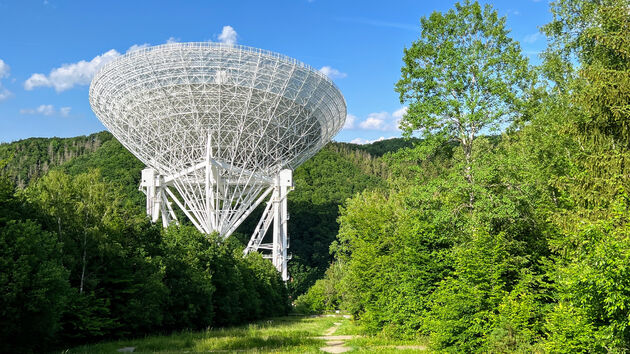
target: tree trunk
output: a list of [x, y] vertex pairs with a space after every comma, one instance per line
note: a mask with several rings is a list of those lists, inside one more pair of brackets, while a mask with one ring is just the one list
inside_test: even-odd
[[469, 185], [469, 204], [468, 206], [471, 211], [473, 208], [475, 198], [474, 193], [473, 187], [474, 183], [474, 179], [472, 173], [472, 144], [466, 145], [468, 146], [463, 146], [464, 150], [466, 163], [465, 170], [465, 177]]
[[80, 294], [82, 294], [83, 293], [84, 283], [85, 272], [86, 268], [86, 264], [87, 236], [85, 232], [84, 233], [83, 249], [82, 260], [82, 270], [80, 282]]

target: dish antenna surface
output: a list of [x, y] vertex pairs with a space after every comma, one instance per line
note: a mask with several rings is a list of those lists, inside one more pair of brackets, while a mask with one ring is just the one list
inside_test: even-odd
[[[342, 128], [346, 118], [346, 104], [341, 92], [327, 76], [308, 65], [286, 56], [255, 48], [217, 43], [176, 43], [150, 47], [130, 52], [105, 65], [95, 76], [90, 87], [90, 104], [96, 115], [118, 140], [148, 167], [142, 171], [141, 189], [147, 196], [147, 213], [155, 223], [161, 218], [164, 227], [178, 220], [172, 206], [177, 205], [196, 227], [205, 233], [217, 232], [226, 239], [256, 207], [267, 200], [266, 207], [245, 251], [268, 250], [273, 263], [287, 281], [288, 277], [287, 193], [293, 188], [292, 170], [316, 153]], [[264, 236], [273, 223], [273, 243], [262, 244]]]

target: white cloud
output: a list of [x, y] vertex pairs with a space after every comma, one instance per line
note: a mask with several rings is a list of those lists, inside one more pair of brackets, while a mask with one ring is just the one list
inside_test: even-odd
[[71, 109], [71, 107], [61, 107], [59, 111], [60, 115], [64, 117], [68, 117], [70, 113]]
[[1, 59], [0, 60], [0, 79], [5, 78], [9, 76], [10, 67]]
[[[8, 78], [10, 75], [10, 68], [1, 58], [0, 61], [0, 80], [4, 78]], [[0, 82], [0, 102], [5, 100], [12, 96], [12, 93], [7, 89], [2, 86], [2, 82]]]
[[381, 137], [377, 139], [371, 140], [360, 138], [356, 138], [351, 141], [350, 142], [350, 143], [355, 144], [361, 144], [359, 145], [369, 144], [380, 141], [396, 138], [393, 136], [386, 138], [382, 136]]
[[220, 42], [227, 44], [232, 45], [236, 44], [237, 40], [237, 33], [234, 29], [234, 28], [228, 25], [223, 27], [221, 34], [219, 34], [218, 38]]
[[352, 114], [348, 114], [344, 125], [343, 128], [344, 129], [353, 129], [355, 126], [355, 122], [357, 118], [356, 116]]
[[392, 115], [393, 117], [398, 119], [399, 121], [407, 112], [408, 108], [407, 106], [403, 106], [403, 107], [393, 112]]
[[180, 39], [172, 36], [168, 38], [166, 42], [168, 44], [177, 43], [181, 40]]
[[327, 76], [331, 79], [345, 78], [348, 74], [341, 72], [338, 70], [329, 66], [323, 66], [319, 71], [326, 75]]
[[399, 131], [400, 121], [407, 112], [408, 107], [404, 106], [392, 113], [385, 111], [369, 113], [366, 118], [357, 124], [358, 118], [355, 116], [349, 114], [344, 129], [354, 129], [358, 128], [364, 130], [391, 131]]
[[528, 35], [524, 37], [523, 42], [526, 43], [533, 43], [537, 41], [543, 35], [539, 32], [537, 32]]
[[395, 120], [395, 127], [399, 128], [398, 127], [400, 126], [400, 122], [404, 116], [407, 112], [408, 111], [408, 107], [407, 106], [403, 106], [403, 107], [397, 110], [392, 113], [392, 116]]
[[366, 130], [386, 130], [386, 121], [388, 113], [386, 112], [375, 112], [368, 115], [367, 119], [359, 123], [359, 127]]
[[20, 114], [40, 114], [48, 116], [53, 114], [55, 110], [53, 105], [40, 105], [40, 106], [34, 109], [23, 109], [19, 110]]
[[142, 44], [139, 45], [137, 44], [132, 45], [126, 52], [128, 53], [131, 52], [145, 48], [149, 47], [150, 45], [149, 43], [146, 43]]
[[25, 81], [24, 86], [26, 90], [31, 90], [36, 87], [43, 86], [49, 86], [51, 85], [50, 81], [46, 76], [42, 74], [36, 73], [37, 74], [32, 74], [30, 78]]
[[120, 56], [121, 54], [117, 51], [112, 49], [107, 52], [94, 58], [88, 62], [84, 60], [70, 64], [65, 64], [58, 68], [53, 69], [48, 76], [37, 73], [32, 75], [24, 84], [25, 90], [31, 90], [37, 87], [54, 87], [57, 92], [61, 92], [72, 88], [77, 85], [89, 85], [94, 75], [102, 66]]
[[64, 117], [68, 117], [71, 111], [71, 107], [62, 107], [57, 111], [53, 105], [48, 104], [46, 105], [40, 105], [39, 107], [32, 109], [26, 108], [28, 109], [20, 109], [19, 113], [25, 115], [39, 115], [50, 116], [58, 114]]
[[5, 100], [11, 97], [12, 95], [12, 94], [8, 89], [0, 87], [0, 102]]

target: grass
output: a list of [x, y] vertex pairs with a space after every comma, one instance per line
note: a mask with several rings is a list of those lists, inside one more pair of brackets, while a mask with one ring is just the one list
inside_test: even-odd
[[[117, 353], [118, 349], [126, 347], [136, 347], [134, 352], [167, 353], [192, 352], [245, 352], [268, 353], [320, 353], [319, 348], [325, 345], [325, 340], [312, 338], [322, 336], [326, 330], [334, 326], [334, 323], [343, 323], [333, 335], [361, 335], [362, 329], [350, 320], [340, 316], [332, 317], [312, 317], [290, 316], [272, 319], [238, 327], [205, 330], [196, 332], [186, 331], [168, 335], [155, 335], [142, 338], [113, 341], [82, 346], [70, 349], [64, 352], [71, 353]], [[394, 346], [409, 345], [422, 345], [423, 343], [395, 340], [378, 337], [358, 337], [347, 341], [346, 345], [352, 347], [354, 351], [375, 352], [417, 352], [417, 350], [397, 350]]]

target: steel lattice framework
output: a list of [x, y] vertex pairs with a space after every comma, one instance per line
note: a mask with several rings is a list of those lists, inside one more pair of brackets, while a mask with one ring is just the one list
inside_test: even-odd
[[[318, 70], [289, 57], [255, 48], [217, 43], [204, 42], [166, 44], [130, 52], [105, 65], [95, 76], [90, 87], [90, 105], [101, 121], [123, 145], [149, 167], [143, 171], [141, 188], [147, 195], [147, 212], [156, 222], [161, 214], [164, 227], [177, 218], [171, 206], [173, 201], [201, 232], [216, 232], [227, 238], [249, 214], [270, 195], [269, 202], [245, 252], [261, 248], [272, 250], [274, 263], [287, 279], [286, 270], [288, 239], [286, 232], [286, 194], [292, 187], [291, 171], [322, 148], [343, 126], [346, 116], [346, 101], [333, 82]], [[274, 243], [269, 245], [260, 244], [272, 222], [274, 226]]]

